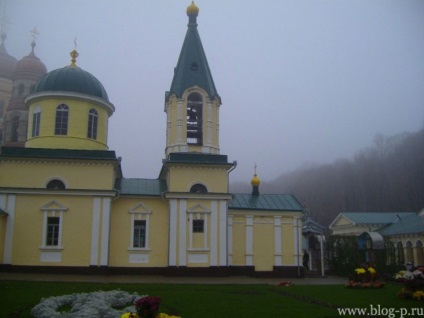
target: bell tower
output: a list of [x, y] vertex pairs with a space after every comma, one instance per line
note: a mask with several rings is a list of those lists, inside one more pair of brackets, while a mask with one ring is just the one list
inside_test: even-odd
[[169, 202], [169, 253], [168, 258], [169, 266], [186, 267], [205, 267], [228, 266], [227, 247], [227, 225], [228, 203], [232, 197], [228, 188], [229, 172], [235, 168], [235, 162], [229, 163], [226, 155], [220, 154], [219, 143], [219, 109], [222, 101], [216, 90], [199, 35], [196, 21], [199, 10], [193, 2], [186, 10], [189, 19], [188, 28], [170, 88], [165, 97], [165, 111], [167, 115], [166, 157], [163, 161], [163, 167], [160, 174], [160, 179], [166, 180], [167, 190], [162, 196]]
[[197, 18], [199, 10], [193, 1], [186, 11], [189, 19], [187, 33], [179, 57], [177, 65], [174, 70], [174, 74], [170, 89], [165, 95], [165, 111], [167, 115], [166, 156], [168, 157], [170, 153], [191, 152], [210, 154], [219, 154], [219, 110], [221, 103], [221, 99], [217, 92], [197, 28]]

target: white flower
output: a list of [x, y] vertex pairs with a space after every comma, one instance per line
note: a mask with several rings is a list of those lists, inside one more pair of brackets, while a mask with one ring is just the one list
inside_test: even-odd
[[[132, 305], [136, 299], [143, 297], [136, 294], [130, 294], [123, 291], [103, 291], [88, 293], [83, 293], [68, 295], [51, 297], [43, 300], [31, 310], [32, 317], [39, 318], [91, 318], [95, 317], [110, 318], [120, 318], [122, 314], [130, 311], [135, 312], [135, 307]], [[59, 312], [58, 309], [63, 305], [68, 305], [72, 308], [70, 312]], [[117, 308], [124, 308], [122, 309], [115, 309]]]

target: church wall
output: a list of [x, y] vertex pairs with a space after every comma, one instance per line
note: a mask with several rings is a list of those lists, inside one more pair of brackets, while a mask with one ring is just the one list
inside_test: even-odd
[[34, 159], [32, 162], [24, 161], [3, 160], [1, 163], [0, 176], [0, 186], [28, 188], [45, 188], [48, 181], [57, 177], [64, 182], [67, 188], [72, 189], [85, 189], [108, 190], [113, 189], [114, 183], [114, 170], [112, 164], [99, 164], [99, 162], [85, 162], [76, 160], [56, 162], [46, 160], [42, 162]]
[[229, 241], [230, 245], [229, 249], [230, 265], [239, 266], [246, 265], [246, 221], [244, 215], [231, 215], [228, 217], [232, 219], [230, 227], [231, 229], [231, 236], [229, 233]]
[[[127, 197], [123, 196], [112, 202], [111, 229], [109, 265], [119, 267], [166, 267], [168, 264], [169, 220], [168, 205], [159, 197]], [[142, 248], [133, 247], [133, 232], [132, 225], [135, 220], [144, 220], [147, 224], [146, 246]]]
[[[54, 98], [32, 103], [30, 107], [28, 126], [28, 139], [25, 146], [32, 148], [64, 148], [64, 138], [66, 138], [66, 148], [73, 149], [107, 150], [107, 128], [108, 115], [105, 109], [98, 105], [87, 101], [72, 99], [65, 99]], [[63, 136], [59, 136], [55, 135], [55, 129], [56, 109], [59, 104], [66, 104], [69, 108], [68, 131], [67, 135]], [[98, 122], [97, 139], [87, 139], [88, 119], [89, 111], [92, 107], [98, 111]], [[32, 120], [34, 111], [37, 106], [41, 106], [40, 133], [38, 137], [32, 137], [32, 129], [33, 125]]]
[[182, 166], [178, 167], [174, 167], [170, 170], [169, 185], [169, 192], [188, 192], [193, 184], [200, 183], [207, 187], [209, 193], [228, 193], [228, 182], [227, 184], [228, 174], [226, 169], [212, 167], [204, 168], [202, 167], [196, 168], [196, 165], [186, 167]]
[[301, 253], [301, 233], [295, 232], [301, 229], [301, 221], [296, 221], [301, 213], [257, 211], [254, 212], [237, 210], [237, 212], [231, 211], [229, 217], [230, 221], [229, 230], [231, 237], [229, 237], [229, 249], [230, 265], [239, 266], [254, 266], [256, 271], [272, 271], [274, 266], [293, 266], [297, 265], [298, 257]]
[[[16, 196], [16, 204], [14, 214], [13, 239], [13, 247], [11, 261], [11, 265], [42, 266], [89, 266], [90, 262], [91, 237], [93, 214], [93, 198], [89, 196], [41, 195], [21, 194]], [[61, 218], [61, 227], [59, 231], [59, 242], [58, 246], [49, 246], [45, 244], [46, 231], [45, 218], [49, 216], [53, 216]]]

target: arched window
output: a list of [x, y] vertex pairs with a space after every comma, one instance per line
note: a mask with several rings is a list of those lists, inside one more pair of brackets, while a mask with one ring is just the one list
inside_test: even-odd
[[32, 130], [32, 137], [39, 136], [40, 132], [40, 124], [41, 114], [41, 110], [39, 106], [37, 106], [34, 111], [33, 115]]
[[67, 135], [68, 126], [69, 108], [66, 104], [60, 104], [56, 109], [55, 130], [55, 135]]
[[19, 133], [19, 123], [20, 119], [18, 115], [14, 115], [16, 116], [13, 116], [11, 124], [11, 140], [12, 142], [16, 142], [18, 141]]
[[191, 193], [204, 194], [208, 192], [206, 187], [204, 185], [200, 184], [195, 184], [191, 187], [190, 192]]
[[94, 109], [90, 109], [88, 117], [88, 126], [87, 137], [93, 139], [97, 139], [97, 135], [98, 119], [98, 112]]
[[203, 139], [202, 127], [203, 123], [202, 106], [202, 98], [200, 94], [196, 93], [193, 93], [188, 96], [187, 103], [187, 144], [199, 145], [203, 145], [202, 137]]
[[48, 181], [46, 188], [52, 190], [62, 190], [66, 188], [64, 183], [61, 180], [55, 179]]

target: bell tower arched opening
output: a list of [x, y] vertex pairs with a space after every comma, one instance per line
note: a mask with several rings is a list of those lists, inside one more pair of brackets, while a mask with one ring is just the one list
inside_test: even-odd
[[202, 145], [203, 143], [203, 100], [201, 95], [197, 93], [192, 93], [188, 96], [187, 103], [187, 144], [196, 145]]

